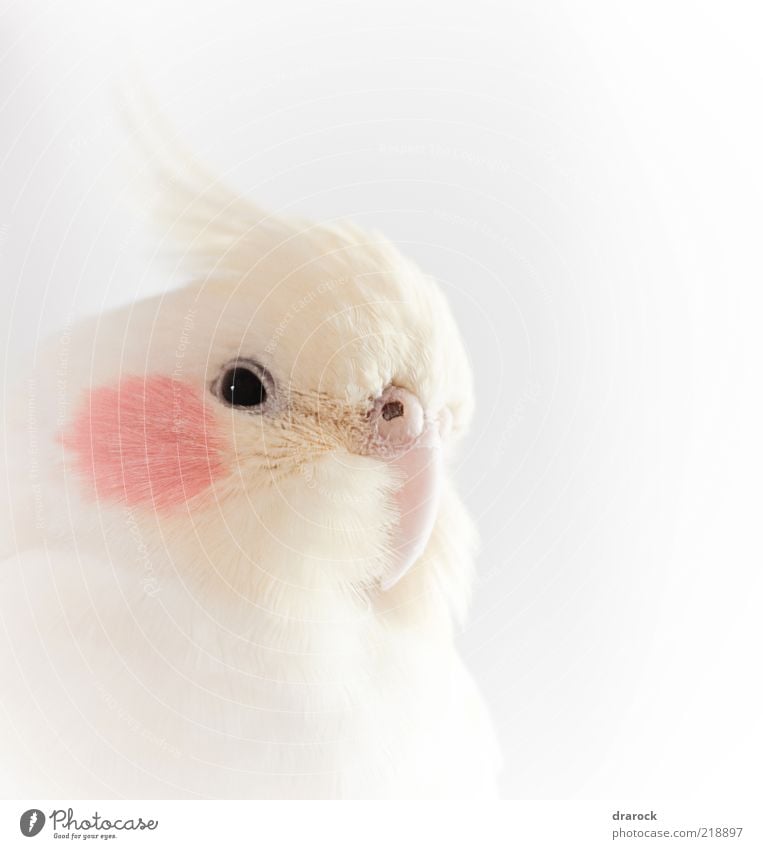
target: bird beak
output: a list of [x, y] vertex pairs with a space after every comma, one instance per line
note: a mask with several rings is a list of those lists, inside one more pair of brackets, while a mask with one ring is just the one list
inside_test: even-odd
[[440, 434], [436, 423], [429, 423], [414, 445], [389, 461], [400, 481], [394, 497], [400, 518], [393, 543], [394, 561], [381, 583], [382, 590], [389, 590], [403, 577], [423, 553], [429, 541], [436, 520], [443, 484], [443, 452]]
[[394, 498], [399, 520], [392, 539], [393, 561], [381, 582], [382, 589], [389, 590], [401, 579], [423, 554], [427, 546], [436, 521], [444, 481], [443, 440], [450, 430], [451, 418], [447, 408], [443, 408], [437, 416], [430, 417], [417, 397], [411, 391], [390, 384], [376, 400], [369, 416], [370, 431], [367, 451], [379, 457], [391, 466], [396, 484]]

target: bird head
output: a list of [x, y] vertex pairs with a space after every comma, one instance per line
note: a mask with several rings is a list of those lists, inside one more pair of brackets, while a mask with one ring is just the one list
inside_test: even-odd
[[451, 312], [440, 287], [381, 236], [342, 222], [316, 224], [293, 218], [270, 216], [219, 189], [182, 194], [176, 181], [164, 215], [164, 233], [190, 271], [185, 286], [93, 321], [82, 337], [86, 379], [62, 434], [66, 460], [80, 492], [108, 510], [126, 511], [140, 527], [152, 526], [163, 549], [178, 541], [190, 559], [195, 551], [212, 569], [223, 560], [236, 560], [238, 569], [303, 586], [394, 587], [425, 557], [448, 500], [447, 454], [467, 425], [473, 405], [469, 364]]

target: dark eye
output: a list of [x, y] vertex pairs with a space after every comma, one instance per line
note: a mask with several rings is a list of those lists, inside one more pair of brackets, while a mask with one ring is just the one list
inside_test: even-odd
[[225, 369], [220, 379], [218, 389], [219, 396], [227, 403], [232, 406], [249, 408], [261, 406], [265, 403], [268, 397], [268, 376], [264, 369], [260, 369], [246, 364], [239, 363]]

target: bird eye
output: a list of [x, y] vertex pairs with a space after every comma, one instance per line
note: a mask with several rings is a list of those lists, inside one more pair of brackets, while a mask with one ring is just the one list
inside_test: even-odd
[[266, 370], [256, 364], [244, 363], [240, 362], [225, 368], [218, 382], [217, 393], [225, 402], [231, 406], [243, 408], [253, 408], [261, 406], [267, 401], [270, 389], [273, 384], [269, 374]]

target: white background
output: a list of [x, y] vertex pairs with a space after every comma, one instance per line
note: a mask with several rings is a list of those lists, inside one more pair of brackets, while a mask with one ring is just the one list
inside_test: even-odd
[[761, 25], [748, 6], [694, 3], [436, 2], [99, 3], [4, 3], [0, 15], [0, 316], [8, 372], [25, 368], [39, 339], [73, 318], [161, 290], [168, 282], [147, 259], [153, 249], [117, 198], [128, 178], [120, 169], [127, 134], [120, 122], [116, 96], [139, 78], [191, 148], [234, 186], [263, 205], [318, 217], [348, 215], [387, 232], [446, 288], [466, 338], [477, 380], [478, 410], [471, 439], [459, 459], [458, 477], [483, 539], [474, 604], [459, 643], [495, 715], [507, 763], [502, 792], [510, 798], [655, 798], [754, 794], [761, 741], [761, 432], [763, 167]]

